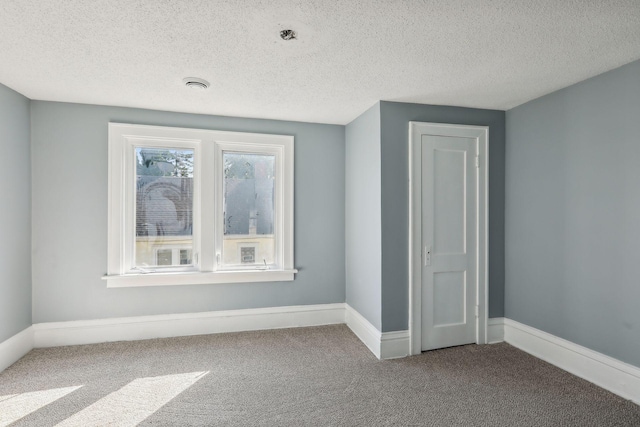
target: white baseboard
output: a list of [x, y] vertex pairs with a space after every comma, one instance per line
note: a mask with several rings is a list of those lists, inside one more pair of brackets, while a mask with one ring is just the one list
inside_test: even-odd
[[636, 367], [563, 339], [510, 319], [504, 319], [504, 338], [506, 342], [532, 355], [612, 392], [635, 403], [640, 405], [640, 368]]
[[501, 317], [497, 318], [488, 318], [487, 341], [490, 344], [498, 343], [504, 341], [504, 325], [505, 317]]
[[381, 337], [380, 354], [380, 359], [390, 359], [406, 357], [410, 355], [410, 332], [406, 330], [404, 331], [383, 332]]
[[[399, 331], [382, 333], [347, 303], [332, 304], [283, 307], [165, 315], [36, 324], [0, 343], [0, 371], [4, 370], [34, 348], [170, 337], [232, 332], [312, 326], [345, 323], [378, 359], [387, 359], [404, 357], [410, 354], [410, 331]], [[504, 341], [520, 349], [640, 405], [640, 368], [631, 365], [534, 328], [506, 318], [491, 318], [488, 324], [488, 341], [492, 343]]]
[[398, 331], [382, 333], [357, 311], [347, 304], [345, 304], [346, 311], [345, 320], [347, 325], [354, 333], [369, 349], [378, 359], [388, 359], [404, 357], [408, 356], [410, 352], [410, 338], [409, 331]]
[[33, 340], [35, 348], [99, 343], [117, 341], [125, 341], [232, 332], [313, 326], [345, 323], [345, 303], [265, 308], [196, 313], [146, 316], [80, 321], [74, 321], [33, 324]]
[[377, 358], [380, 358], [380, 350], [381, 332], [376, 328], [358, 312], [346, 303], [345, 321], [347, 325], [354, 333], [369, 349]]
[[[0, 345], [18, 349], [13, 351], [3, 351], [7, 356], [8, 366], [33, 348], [91, 344], [118, 341], [126, 341], [244, 331], [314, 326], [346, 323], [378, 359], [389, 359], [409, 356], [410, 340], [409, 331], [380, 332], [354, 309], [344, 303], [331, 304], [280, 307], [209, 312], [146, 316], [76, 321], [38, 323], [24, 331], [19, 340], [18, 335]], [[21, 354], [13, 359], [13, 354]]]
[[10, 366], [34, 348], [33, 330], [32, 327], [28, 327], [19, 333], [0, 343], [0, 372]]

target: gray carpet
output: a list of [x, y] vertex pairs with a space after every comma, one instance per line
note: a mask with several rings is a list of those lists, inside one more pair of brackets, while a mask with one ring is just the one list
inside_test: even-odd
[[[210, 373], [185, 380], [192, 384], [174, 398], [168, 389], [166, 403], [155, 412], [140, 421], [142, 426], [560, 426], [640, 426], [640, 407], [505, 344], [479, 346], [473, 345], [433, 351], [417, 356], [388, 361], [378, 361], [345, 325], [250, 332], [34, 350], [0, 375], [0, 396], [74, 386], [82, 386], [16, 422], [16, 426], [52, 426], [62, 422], [89, 407], [109, 395], [117, 402], [124, 394], [112, 394], [124, 388], [133, 396], [131, 386], [137, 379], [188, 373]], [[135, 406], [133, 402], [117, 408], [121, 415]]]

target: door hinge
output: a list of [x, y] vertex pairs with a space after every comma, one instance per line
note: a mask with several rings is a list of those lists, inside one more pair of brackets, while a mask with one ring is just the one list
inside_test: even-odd
[[424, 250], [423, 254], [424, 258], [424, 266], [431, 266], [431, 247], [429, 246], [424, 246]]
[[480, 166], [480, 158], [478, 154], [476, 157], [475, 155], [475, 162], [476, 168], [479, 168]]

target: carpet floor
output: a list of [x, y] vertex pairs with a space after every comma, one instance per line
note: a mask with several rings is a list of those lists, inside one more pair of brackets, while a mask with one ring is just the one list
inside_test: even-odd
[[0, 425], [45, 426], [139, 425], [144, 426], [511, 426], [640, 426], [640, 407], [504, 343], [484, 346], [471, 345], [427, 352], [417, 356], [387, 361], [378, 361], [344, 324], [318, 327], [235, 333], [42, 349], [35, 349], [0, 375]]

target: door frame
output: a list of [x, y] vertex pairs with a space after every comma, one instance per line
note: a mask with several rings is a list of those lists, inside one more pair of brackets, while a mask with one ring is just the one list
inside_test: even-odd
[[422, 254], [422, 226], [421, 221], [422, 183], [420, 178], [422, 169], [421, 156], [414, 155], [416, 148], [413, 140], [415, 135], [426, 134], [441, 136], [476, 138], [478, 158], [476, 193], [477, 207], [477, 282], [477, 300], [478, 312], [476, 318], [476, 344], [487, 344], [488, 304], [488, 190], [489, 164], [488, 160], [489, 126], [477, 126], [409, 121], [409, 263], [409, 318], [410, 354], [414, 355], [422, 353], [422, 270], [421, 266]]

